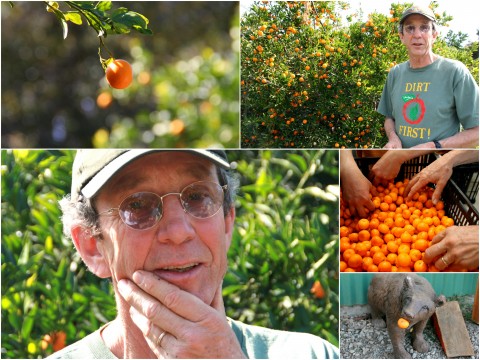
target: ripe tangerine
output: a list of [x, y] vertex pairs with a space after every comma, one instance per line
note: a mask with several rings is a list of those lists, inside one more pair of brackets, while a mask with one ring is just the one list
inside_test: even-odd
[[408, 320], [407, 320], [403, 318], [399, 318], [399, 319], [397, 323], [397, 324], [400, 328], [404, 329], [408, 328], [409, 324], [410, 325]]
[[124, 89], [128, 87], [131, 83], [133, 79], [133, 74], [131, 65], [127, 61], [120, 59], [115, 59], [109, 64], [106, 70], [106, 78], [111, 87], [118, 89]]

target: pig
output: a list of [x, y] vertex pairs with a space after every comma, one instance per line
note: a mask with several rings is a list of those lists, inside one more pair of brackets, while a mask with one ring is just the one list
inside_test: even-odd
[[[393, 346], [394, 358], [412, 358], [405, 348], [405, 332], [413, 328], [413, 348], [419, 352], [428, 352], [429, 346], [423, 336], [423, 332], [429, 318], [435, 311], [436, 307], [443, 305], [447, 300], [444, 295], [437, 296], [434, 291], [431, 285], [426, 279], [415, 274], [379, 274], [373, 277], [368, 290], [368, 302], [371, 308], [372, 322], [373, 326], [377, 328], [382, 328], [387, 327], [388, 333]], [[404, 318], [410, 322], [408, 329], [402, 329], [397, 324], [399, 318]], [[386, 319], [386, 324], [383, 318], [384, 315]]]

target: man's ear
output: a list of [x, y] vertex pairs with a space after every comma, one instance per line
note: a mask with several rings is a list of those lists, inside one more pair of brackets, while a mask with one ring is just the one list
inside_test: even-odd
[[110, 269], [105, 258], [98, 248], [98, 238], [92, 235], [90, 230], [80, 226], [75, 226], [71, 231], [72, 239], [77, 250], [90, 271], [101, 278], [106, 278], [111, 277]]
[[227, 250], [228, 250], [231, 244], [233, 233], [235, 218], [235, 209], [233, 205], [225, 217], [225, 224], [226, 246]]

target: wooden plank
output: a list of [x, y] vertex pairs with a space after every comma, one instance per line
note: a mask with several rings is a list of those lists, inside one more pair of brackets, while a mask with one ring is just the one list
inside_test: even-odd
[[477, 282], [476, 292], [474, 300], [473, 308], [472, 313], [472, 321], [473, 321], [477, 324], [479, 324], [479, 285]]
[[463, 356], [475, 356], [474, 351], [466, 326], [464, 319], [457, 301], [446, 302], [443, 306], [438, 307], [433, 317], [434, 324], [437, 335], [448, 358]]

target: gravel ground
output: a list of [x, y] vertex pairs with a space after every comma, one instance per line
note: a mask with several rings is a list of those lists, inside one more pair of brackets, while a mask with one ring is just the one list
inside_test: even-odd
[[[393, 349], [386, 328], [382, 329], [378, 329], [374, 328], [371, 322], [370, 311], [369, 306], [365, 306], [345, 307], [341, 307], [340, 316], [340, 350], [342, 359], [386, 359], [393, 358]], [[406, 340], [406, 349], [414, 359], [447, 359], [446, 355], [442, 348], [434, 329], [433, 322], [430, 320], [424, 331], [424, 336], [430, 346], [429, 352], [425, 353], [419, 353], [413, 350], [411, 343], [411, 336], [407, 335]], [[473, 296], [462, 296], [464, 297], [450, 298], [447, 301], [458, 301], [460, 305], [475, 353], [474, 357], [458, 357], [463, 358], [479, 359], [479, 326], [470, 320], [471, 318], [473, 302]]]

